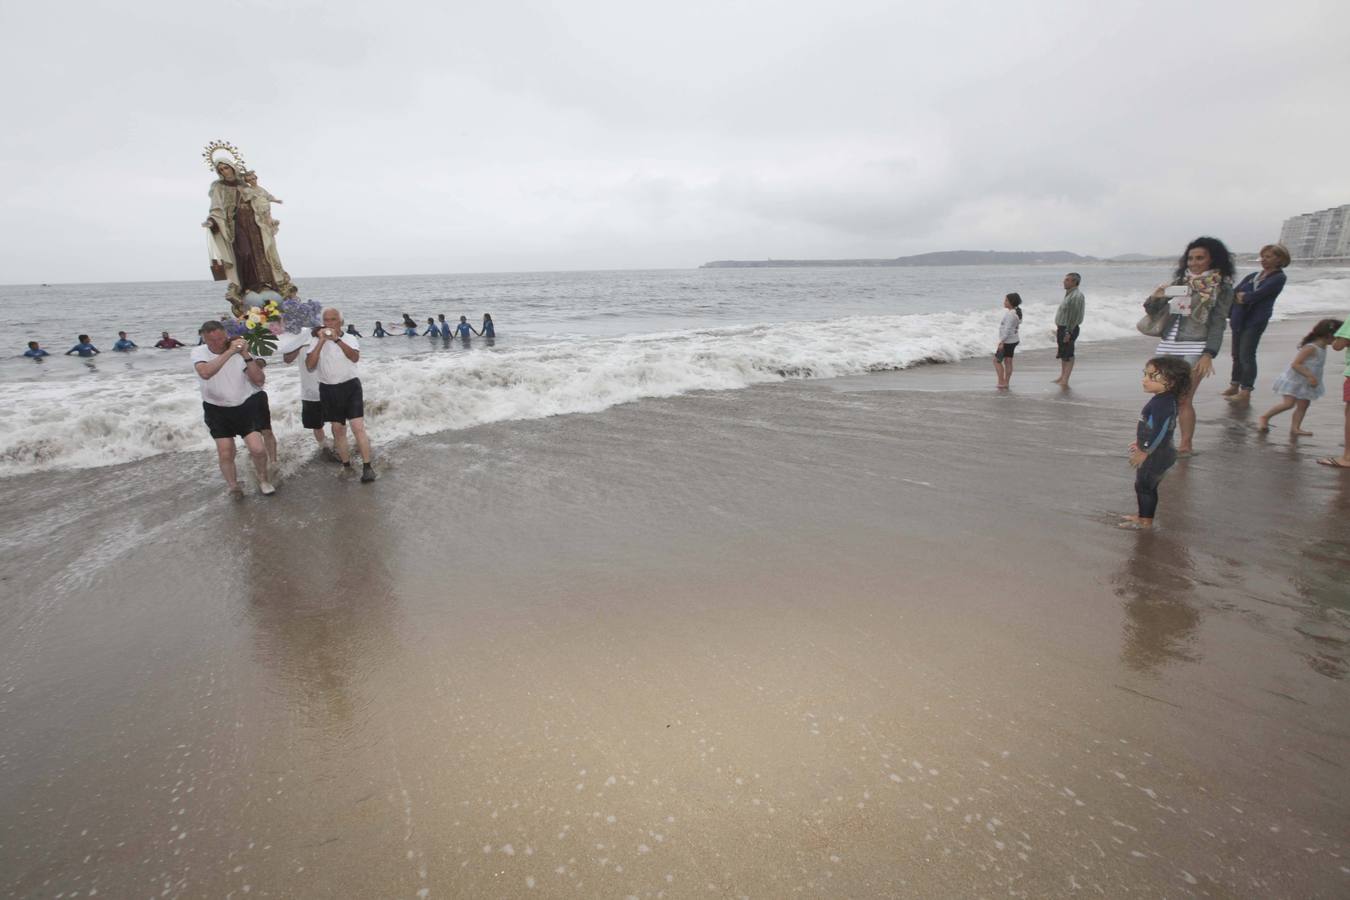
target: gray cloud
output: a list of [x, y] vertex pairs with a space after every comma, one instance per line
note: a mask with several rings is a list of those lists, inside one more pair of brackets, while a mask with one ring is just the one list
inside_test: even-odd
[[458, 7], [416, 3], [180, 4], [153, 2], [79, 10], [31, 4], [6, 8], [0, 58], [7, 89], [0, 154], [9, 186], [0, 219], [0, 281], [202, 278], [201, 222], [210, 175], [197, 157], [205, 140], [234, 140], [278, 197], [282, 252], [295, 275], [690, 265], [730, 256], [885, 256], [957, 247], [1171, 252], [1194, 233], [1215, 233], [1242, 249], [1270, 240], [1288, 214], [1350, 200], [1342, 85], [1350, 83], [1350, 11], [1329, 3], [1298, 4], [1274, 14], [1258, 3], [1045, 3], [688, 3], [662, 8], [614, 2]]

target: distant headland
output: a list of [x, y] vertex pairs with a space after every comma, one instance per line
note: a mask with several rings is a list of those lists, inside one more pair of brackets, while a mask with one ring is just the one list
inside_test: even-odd
[[957, 250], [935, 252], [885, 259], [778, 259], [754, 260], [717, 260], [702, 264], [699, 268], [847, 267], [883, 267], [1052, 264], [1123, 263], [1154, 262], [1160, 258], [1135, 253], [1126, 254], [1105, 259], [1063, 251], [996, 251]]

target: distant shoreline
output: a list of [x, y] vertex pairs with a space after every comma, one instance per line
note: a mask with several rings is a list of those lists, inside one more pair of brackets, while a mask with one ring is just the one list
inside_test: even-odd
[[[715, 260], [702, 264], [699, 268], [797, 268], [820, 267], [900, 267], [998, 265], [1172, 265], [1175, 261], [1173, 257], [1157, 257], [1144, 254], [1128, 254], [1107, 258], [1098, 258], [1065, 251], [977, 251], [960, 250], [935, 252], [895, 258], [813, 259]], [[1234, 256], [1241, 264], [1257, 260], [1256, 254], [1239, 253]]]

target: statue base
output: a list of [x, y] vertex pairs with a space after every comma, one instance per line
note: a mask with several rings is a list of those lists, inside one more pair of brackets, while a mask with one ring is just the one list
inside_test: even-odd
[[266, 287], [260, 290], [245, 290], [241, 292], [239, 286], [232, 283], [226, 291], [225, 298], [230, 305], [232, 313], [236, 318], [243, 318], [250, 307], [259, 306], [273, 300], [279, 303], [282, 299], [299, 295], [295, 285], [288, 280], [278, 288]]

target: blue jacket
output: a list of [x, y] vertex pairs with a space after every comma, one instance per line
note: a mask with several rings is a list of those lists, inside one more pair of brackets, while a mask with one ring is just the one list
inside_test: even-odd
[[1245, 277], [1235, 289], [1235, 294], [1241, 292], [1246, 294], [1244, 302], [1239, 303], [1235, 295], [1230, 312], [1230, 323], [1234, 331], [1240, 331], [1249, 326], [1258, 326], [1267, 323], [1272, 316], [1274, 303], [1286, 284], [1286, 274], [1282, 271], [1278, 271], [1262, 281], [1259, 287], [1255, 287], [1255, 278], [1260, 273], [1252, 273]]

